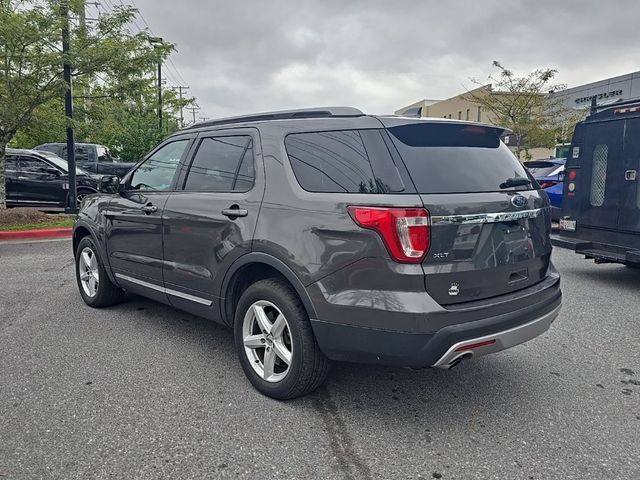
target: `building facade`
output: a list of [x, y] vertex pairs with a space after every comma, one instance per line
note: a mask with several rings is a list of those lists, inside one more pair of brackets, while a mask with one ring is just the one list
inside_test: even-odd
[[[598, 105], [605, 105], [628, 99], [640, 98], [640, 71], [635, 72], [578, 86], [555, 92], [549, 92], [549, 98], [556, 106], [561, 105], [568, 110], [585, 110], [589, 108], [594, 97]], [[479, 105], [473, 101], [473, 95], [499, 95], [500, 93], [491, 90], [491, 85], [485, 85], [475, 89], [444, 100], [423, 100], [396, 110], [394, 114], [421, 117], [434, 117], [490, 123], [497, 123], [491, 112], [485, 110]], [[533, 158], [546, 158], [553, 155], [554, 150], [545, 148], [536, 148], [528, 150]], [[505, 138], [507, 145], [509, 139]]]

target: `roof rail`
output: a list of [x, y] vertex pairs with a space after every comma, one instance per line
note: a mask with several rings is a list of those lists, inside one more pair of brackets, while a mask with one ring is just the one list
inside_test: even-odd
[[351, 117], [364, 116], [363, 112], [356, 108], [350, 107], [319, 107], [314, 108], [268, 112], [218, 119], [196, 123], [185, 128], [182, 130], [188, 130], [205, 127], [229, 124], [273, 120], [307, 118], [342, 117]]
[[590, 114], [592, 114], [603, 111], [607, 109], [615, 107], [631, 105], [636, 104], [640, 104], [640, 97], [634, 99], [622, 100], [607, 104], [598, 105], [595, 96], [594, 96], [591, 103], [590, 110]]

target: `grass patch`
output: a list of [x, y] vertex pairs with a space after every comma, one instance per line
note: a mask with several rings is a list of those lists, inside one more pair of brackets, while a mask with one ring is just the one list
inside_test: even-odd
[[47, 214], [31, 208], [13, 208], [9, 209], [0, 210], [0, 231], [12, 231], [69, 227], [73, 226], [75, 216], [62, 214]]

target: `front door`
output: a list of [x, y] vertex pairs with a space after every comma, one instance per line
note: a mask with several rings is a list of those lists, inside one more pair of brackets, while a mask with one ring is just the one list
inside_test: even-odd
[[640, 233], [640, 118], [634, 118], [626, 121], [624, 132], [624, 160], [623, 167], [616, 174], [622, 178], [622, 199], [618, 221], [620, 229], [626, 231]]
[[216, 319], [217, 297], [224, 273], [232, 262], [250, 250], [264, 188], [263, 168], [256, 168], [260, 145], [256, 131], [251, 129], [241, 129], [211, 134], [202, 134], [196, 141], [192, 162], [185, 164], [185, 170], [181, 176], [182, 190], [178, 189], [169, 197], [163, 213], [164, 233], [164, 278], [170, 302], [177, 307]]
[[179, 161], [184, 157], [190, 142], [190, 137], [172, 139], [155, 150], [132, 174], [125, 183], [123, 191], [111, 200], [106, 214], [107, 220], [107, 248], [111, 267], [119, 282], [129, 289], [159, 300], [166, 301], [163, 284], [162, 265], [162, 213], [170, 193], [175, 187], [176, 174]]
[[66, 198], [68, 191], [68, 176], [55, 167], [41, 159], [34, 156], [24, 155], [20, 156], [19, 166], [20, 172], [18, 178], [19, 182], [18, 191], [18, 197], [21, 204], [35, 204], [43, 206], [61, 207], [65, 205]]

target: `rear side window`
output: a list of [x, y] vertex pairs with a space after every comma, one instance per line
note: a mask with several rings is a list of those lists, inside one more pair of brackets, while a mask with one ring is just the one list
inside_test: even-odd
[[599, 207], [603, 205], [605, 197], [606, 179], [608, 155], [608, 146], [605, 144], [599, 144], [595, 146], [593, 154], [592, 170], [590, 192], [590, 205]]
[[385, 144], [380, 130], [343, 130], [333, 131], [291, 134], [286, 137], [285, 145], [292, 168], [301, 187], [309, 192], [354, 193], [378, 193], [403, 192], [405, 188], [397, 168]]
[[419, 193], [457, 193], [533, 189], [533, 185], [508, 186], [504, 185], [507, 179], [531, 179], [526, 170], [513, 154], [500, 140], [501, 129], [467, 124], [429, 123], [418, 123], [392, 127], [388, 129]]
[[250, 190], [253, 186], [255, 178], [252, 137], [247, 135], [239, 136], [206, 137], [201, 140], [186, 179], [185, 190], [192, 191], [227, 192], [245, 192]]

